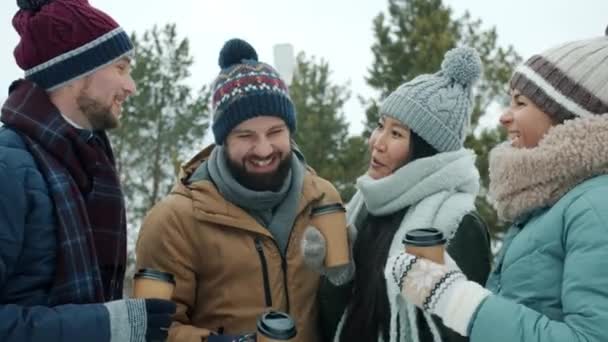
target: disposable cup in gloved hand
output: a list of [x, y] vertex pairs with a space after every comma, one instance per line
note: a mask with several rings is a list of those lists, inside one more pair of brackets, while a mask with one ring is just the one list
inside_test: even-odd
[[134, 275], [133, 282], [133, 296], [136, 298], [154, 298], [171, 300], [172, 295], [176, 284], [173, 274], [154, 269], [148, 268], [142, 268]]

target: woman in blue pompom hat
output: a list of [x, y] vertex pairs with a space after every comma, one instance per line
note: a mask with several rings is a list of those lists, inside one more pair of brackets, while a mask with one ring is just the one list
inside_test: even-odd
[[468, 130], [472, 106], [471, 94], [473, 85], [481, 73], [481, 63], [476, 50], [468, 48], [456, 48], [446, 53], [440, 70], [434, 74], [422, 75], [402, 85], [385, 99], [380, 109], [380, 119], [369, 140], [370, 162], [368, 171], [357, 180], [358, 191], [347, 207], [350, 236], [354, 260], [349, 267], [330, 269], [322, 267], [325, 256], [325, 242], [318, 230], [309, 226], [302, 241], [302, 250], [307, 264], [324, 274], [327, 280], [322, 287], [320, 295], [325, 338], [338, 342], [353, 341], [369, 342], [422, 341], [461, 341], [467, 339], [452, 332], [412, 303], [402, 300], [398, 286], [389, 278], [384, 277], [394, 266], [386, 261], [404, 251], [402, 240], [407, 232], [420, 228], [434, 228], [440, 231], [448, 242], [447, 253], [444, 257], [450, 264], [457, 264], [468, 278], [484, 284], [490, 269], [490, 242], [486, 226], [476, 213], [475, 200], [479, 190], [479, 174], [475, 166], [475, 153], [462, 147]]

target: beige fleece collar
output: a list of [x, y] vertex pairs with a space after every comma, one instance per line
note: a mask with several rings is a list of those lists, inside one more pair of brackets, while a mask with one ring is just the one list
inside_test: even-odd
[[608, 173], [608, 114], [591, 117], [578, 118], [553, 127], [550, 130], [535, 148], [529, 149], [514, 148], [505, 142], [491, 150], [489, 166], [490, 185], [489, 196], [497, 211], [500, 219], [511, 222], [524, 215], [537, 209], [553, 205], [566, 193], [581, 182], [597, 175]]

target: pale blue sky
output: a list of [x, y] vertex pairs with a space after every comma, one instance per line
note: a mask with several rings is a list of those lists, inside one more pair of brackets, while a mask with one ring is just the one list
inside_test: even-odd
[[[345, 114], [351, 125], [351, 132], [360, 133], [364, 113], [355, 95], [369, 96], [374, 93], [365, 84], [364, 77], [372, 61], [370, 47], [373, 41], [372, 30], [372, 19], [387, 7], [387, 0], [311, 0], [303, 1], [281, 0], [226, 0], [216, 1], [194, 0], [149, 1], [100, 0], [89, 1], [111, 15], [128, 31], [142, 32], [156, 24], [162, 25], [168, 22], [176, 22], [179, 34], [189, 37], [195, 62], [190, 83], [197, 88], [202, 84], [211, 82], [218, 72], [217, 57], [224, 40], [234, 37], [241, 37], [249, 41], [257, 50], [262, 61], [272, 62], [272, 45], [279, 43], [291, 43], [296, 51], [301, 51], [327, 59], [334, 72], [332, 79], [340, 83], [351, 82], [353, 97], [345, 107]], [[484, 1], [480, 0], [445, 0], [459, 15], [468, 9], [474, 17], [482, 18], [485, 27], [496, 26], [500, 41], [502, 45], [512, 44], [519, 53], [525, 57], [563, 41], [601, 35], [608, 24], [608, 0], [535, 0]], [[0, 101], [5, 99], [8, 86], [12, 80], [21, 76], [22, 72], [14, 62], [12, 51], [18, 40], [18, 36], [11, 26], [11, 19], [17, 8], [15, 0], [0, 1], [0, 70]], [[495, 119], [488, 118], [487, 125]]]

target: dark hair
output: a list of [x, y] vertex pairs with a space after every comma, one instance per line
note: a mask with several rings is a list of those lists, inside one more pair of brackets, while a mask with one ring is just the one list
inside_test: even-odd
[[410, 158], [407, 162], [423, 158], [430, 157], [438, 153], [438, 151], [421, 137], [413, 131], [411, 131], [410, 140]]
[[[353, 341], [364, 342], [378, 342], [378, 332], [382, 334], [385, 341], [389, 340], [390, 311], [384, 274], [384, 268], [388, 258], [388, 253], [395, 234], [408, 208], [405, 208], [395, 213], [380, 217], [369, 215], [361, 226], [353, 251], [357, 272], [355, 273], [353, 293], [348, 308], [349, 314], [344, 323], [340, 338], [341, 342]], [[436, 155], [438, 151], [417, 134], [411, 130], [410, 151], [410, 157], [407, 162]]]
[[389, 341], [390, 311], [384, 275], [384, 266], [388, 257], [389, 249], [405, 210], [396, 213], [380, 217], [369, 215], [361, 227], [353, 249], [353, 255], [356, 268], [352, 297], [347, 307], [349, 313], [344, 322], [339, 341], [344, 342], [356, 341], [361, 342], [377, 342], [379, 332], [385, 341]]
[[570, 114], [566, 115], [551, 115], [547, 113], [546, 113], [549, 117], [553, 125], [557, 125], [562, 124], [566, 121], [576, 118], [576, 116]]

